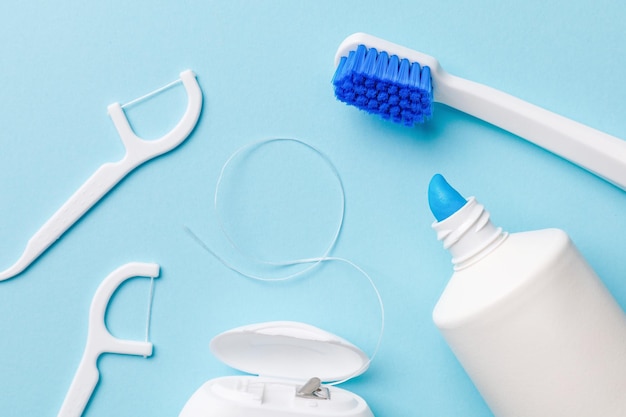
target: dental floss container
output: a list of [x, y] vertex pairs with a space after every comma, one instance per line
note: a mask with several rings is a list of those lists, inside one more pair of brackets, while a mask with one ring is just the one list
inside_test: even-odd
[[367, 355], [354, 345], [337, 336], [310, 325], [298, 322], [280, 321], [242, 326], [215, 336], [210, 343], [210, 350], [221, 361], [232, 367], [253, 375], [227, 376], [209, 380], [200, 387], [186, 403], [178, 417], [293, 417], [300, 416], [373, 417], [370, 408], [360, 396], [332, 385], [324, 385], [323, 382], [342, 381], [359, 375], [367, 369], [369, 362]]
[[432, 226], [446, 249], [451, 253], [454, 273], [433, 311], [434, 322], [496, 417], [626, 417], [626, 315], [563, 230], [553, 229], [508, 234], [491, 224], [488, 211], [472, 197], [466, 200], [440, 176], [436, 175], [429, 186], [429, 203], [437, 220]]

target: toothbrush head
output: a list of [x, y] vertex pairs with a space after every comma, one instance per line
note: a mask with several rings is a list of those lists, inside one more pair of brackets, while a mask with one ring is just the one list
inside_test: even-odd
[[433, 111], [433, 91], [430, 67], [397, 54], [384, 47], [387, 45], [379, 45], [381, 40], [364, 34], [355, 34], [345, 40], [339, 48], [336, 58], [336, 71], [332, 81], [337, 99], [347, 104], [394, 122], [410, 126], [423, 123], [431, 118]]

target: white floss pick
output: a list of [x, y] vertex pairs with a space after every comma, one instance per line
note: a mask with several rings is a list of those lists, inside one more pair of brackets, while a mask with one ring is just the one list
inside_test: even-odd
[[[214, 206], [219, 228], [235, 250], [247, 260], [252, 261], [261, 266], [270, 267], [281, 270], [285, 267], [301, 265], [308, 265], [303, 269], [289, 273], [276, 276], [262, 276], [258, 274], [247, 272], [218, 254], [212, 249], [195, 233], [186, 226], [184, 230], [205, 250], [211, 254], [225, 266], [240, 275], [258, 281], [286, 281], [306, 274], [322, 263], [331, 262], [338, 262], [347, 265], [355, 270], [365, 278], [374, 291], [380, 311], [381, 323], [376, 343], [372, 354], [365, 364], [350, 376], [325, 385], [334, 385], [345, 382], [363, 372], [369, 365], [378, 352], [384, 331], [385, 323], [384, 305], [379, 291], [370, 275], [353, 262], [347, 259], [330, 255], [337, 242], [343, 225], [345, 213], [345, 189], [338, 170], [329, 158], [323, 152], [311, 145], [301, 140], [288, 138], [273, 138], [256, 141], [243, 146], [236, 150], [226, 161], [222, 167], [216, 185], [214, 196]], [[241, 247], [228, 232], [220, 212], [219, 207], [221, 189], [226, 171], [238, 157], [266, 145], [276, 143], [291, 143], [302, 147], [320, 157], [331, 172], [333, 177], [336, 181], [340, 196], [340, 205], [332, 237], [325, 247], [321, 255], [278, 261], [265, 260], [244, 251]]]
[[[151, 279], [151, 294], [149, 302], [148, 312], [151, 313], [152, 295], [152, 285], [160, 272], [159, 264], [149, 263], [132, 262], [121, 266], [108, 275], [100, 284], [93, 297], [89, 312], [89, 324], [86, 345], [79, 365], [57, 417], [78, 417], [82, 416], [100, 379], [100, 372], [98, 366], [98, 358], [105, 353], [110, 353], [148, 357], [153, 354], [153, 344], [147, 339], [143, 341], [128, 340], [115, 337], [109, 331], [105, 322], [105, 317], [109, 303], [115, 292], [123, 282], [135, 277], [146, 277]], [[149, 318], [145, 328], [149, 328]]]
[[[100, 200], [127, 175], [144, 163], [168, 152], [179, 146], [193, 131], [199, 119], [202, 107], [202, 91], [192, 70], [185, 70], [180, 75], [180, 79], [123, 105], [115, 103], [108, 106], [108, 112], [125, 148], [125, 155], [120, 161], [108, 162], [100, 166], [86, 181], [46, 222], [29, 240], [19, 259], [11, 266], [0, 273], [0, 282], [16, 276], [22, 272], [51, 246]], [[131, 126], [123, 108], [139, 102], [179, 83], [181, 81], [187, 94], [187, 107], [181, 119], [170, 131], [157, 139], [147, 140], [137, 135]]]

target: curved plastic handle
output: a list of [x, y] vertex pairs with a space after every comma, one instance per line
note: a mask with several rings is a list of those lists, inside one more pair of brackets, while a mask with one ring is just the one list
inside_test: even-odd
[[143, 263], [129, 263], [113, 271], [99, 286], [92, 301], [89, 317], [89, 327], [86, 347], [79, 366], [57, 417], [80, 417], [86, 407], [99, 380], [99, 372], [97, 366], [98, 357], [103, 353], [112, 353], [132, 355], [139, 355], [147, 357], [152, 355], [153, 345], [149, 342], [132, 341], [119, 339], [110, 334], [105, 323], [105, 317], [108, 304], [112, 295], [122, 282], [134, 277], [143, 277], [158, 278], [160, 268], [158, 264]]
[[186, 111], [179, 123], [168, 133], [156, 140], [144, 140], [135, 135], [120, 105], [116, 102], [108, 107], [109, 114], [126, 148], [126, 153], [123, 159], [119, 161], [102, 165], [64, 204], [35, 234], [28, 242], [26, 247], [19, 260], [6, 270], [0, 273], [0, 281], [13, 277], [23, 271], [40, 255], [57, 240], [80, 218], [130, 172], [146, 161], [173, 149], [182, 143], [188, 136], [194, 128], [200, 116], [202, 105], [202, 92], [194, 74], [191, 70], [185, 70], [180, 76], [188, 96], [188, 103]]

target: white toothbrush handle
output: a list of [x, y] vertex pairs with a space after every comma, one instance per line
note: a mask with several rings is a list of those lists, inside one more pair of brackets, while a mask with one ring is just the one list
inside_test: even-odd
[[126, 175], [139, 164], [127, 157], [120, 162], [104, 164], [79, 188], [35, 234], [28, 242], [25, 251], [13, 266], [0, 274], [0, 280], [11, 277], [23, 271], [34, 260], [65, 233], [75, 222], [109, 191]]
[[439, 70], [434, 80], [435, 100], [485, 121], [517, 135], [578, 165], [621, 188], [626, 190], [626, 141], [617, 138], [529, 103], [510, 95], [487, 86], [454, 76]]

